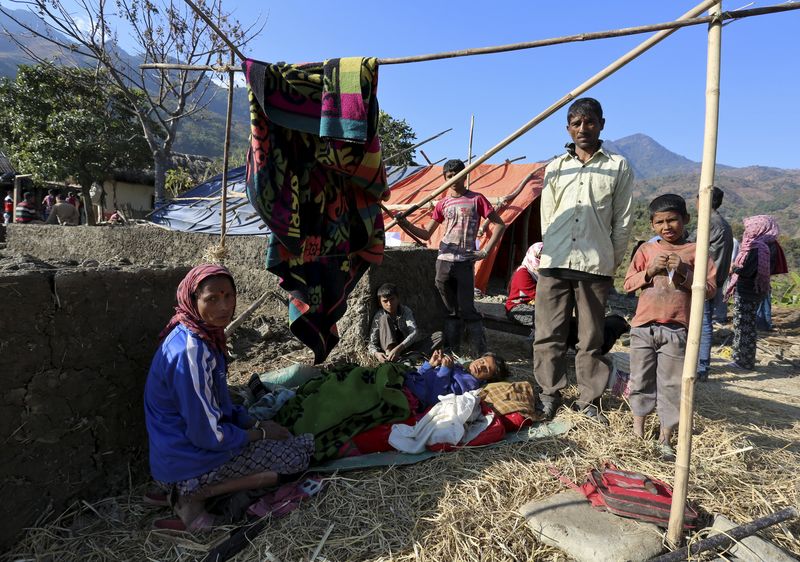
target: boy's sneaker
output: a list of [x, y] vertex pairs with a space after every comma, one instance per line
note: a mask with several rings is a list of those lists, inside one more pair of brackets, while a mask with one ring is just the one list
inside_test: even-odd
[[707, 371], [698, 371], [696, 377], [696, 381], [699, 382], [707, 382], [708, 380], [709, 375]]

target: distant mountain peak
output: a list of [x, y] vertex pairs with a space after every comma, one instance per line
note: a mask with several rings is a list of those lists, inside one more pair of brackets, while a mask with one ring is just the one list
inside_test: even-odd
[[631, 165], [637, 178], [649, 178], [689, 173], [699, 171], [700, 164], [669, 150], [646, 134], [638, 133], [612, 141], [604, 141], [604, 146], [626, 157]]

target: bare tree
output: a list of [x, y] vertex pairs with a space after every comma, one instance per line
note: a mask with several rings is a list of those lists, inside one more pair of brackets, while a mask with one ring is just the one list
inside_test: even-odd
[[[73, 59], [83, 57], [107, 72], [109, 79], [122, 93], [140, 123], [153, 158], [155, 177], [155, 197], [157, 202], [164, 198], [166, 173], [181, 120], [204, 109], [211, 100], [209, 71], [191, 70], [142, 70], [141, 63], [181, 63], [195, 66], [200, 65], [221, 64], [228, 59], [229, 47], [186, 3], [167, 0], [117, 0], [112, 4], [104, 0], [77, 0], [73, 2], [58, 0], [12, 0], [11, 3], [28, 9], [43, 25], [33, 25], [15, 16], [15, 12], [0, 6], [0, 11], [31, 35], [45, 40]], [[246, 29], [228, 13], [223, 12], [221, 0], [198, 0], [196, 4], [240, 51], [254, 35], [257, 22]], [[129, 57], [121, 47], [118, 40], [119, 33], [126, 33], [135, 40], [138, 52]], [[9, 34], [19, 47], [31, 57], [41, 62], [43, 57], [27, 47], [22, 39]]]

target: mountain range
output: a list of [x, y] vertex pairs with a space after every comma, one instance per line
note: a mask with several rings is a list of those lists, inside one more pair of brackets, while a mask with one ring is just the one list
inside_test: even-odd
[[[755, 166], [738, 168], [717, 164], [715, 183], [725, 190], [724, 214], [730, 218], [733, 224], [744, 216], [762, 213], [776, 214], [785, 234], [795, 238], [800, 236], [800, 170]], [[645, 134], [640, 133], [611, 141], [605, 141], [605, 146], [623, 155], [629, 160], [635, 175], [634, 195], [638, 201], [646, 202], [656, 195], [669, 192], [681, 194], [691, 203], [695, 198], [699, 184], [700, 164], [671, 151]], [[212, 97], [206, 109], [185, 122], [179, 131], [175, 151], [215, 157], [221, 157], [224, 134], [225, 114], [227, 99], [226, 90], [212, 82], [209, 88]], [[92, 63], [75, 52], [60, 53], [48, 42], [39, 38], [27, 36], [16, 23], [0, 13], [0, 27], [8, 30], [29, 49], [46, 58], [57, 59], [64, 64], [88, 65]], [[232, 147], [245, 147], [249, 132], [249, 120], [246, 89], [237, 87], [234, 92], [234, 108], [232, 132]], [[14, 41], [0, 31], [0, 77], [15, 77], [18, 64], [26, 63], [26, 57]], [[8, 10], [16, 18], [37, 29], [44, 29], [37, 17], [27, 10]], [[131, 66], [137, 67], [142, 57], [120, 52]], [[234, 148], [234, 157], [240, 156]]]

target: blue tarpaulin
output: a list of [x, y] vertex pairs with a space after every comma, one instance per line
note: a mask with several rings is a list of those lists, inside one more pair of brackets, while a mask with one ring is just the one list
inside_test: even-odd
[[[171, 230], [220, 235], [220, 213], [222, 182], [222, 175], [220, 174], [182, 194], [154, 211], [148, 218], [150, 222]], [[268, 229], [247, 199], [245, 184], [245, 176], [246, 170], [244, 166], [228, 171], [227, 210], [227, 228], [226, 235], [255, 235], [264, 236], [270, 233]], [[390, 187], [399, 181], [408, 178], [426, 168], [426, 166], [387, 166], [388, 182]]]

